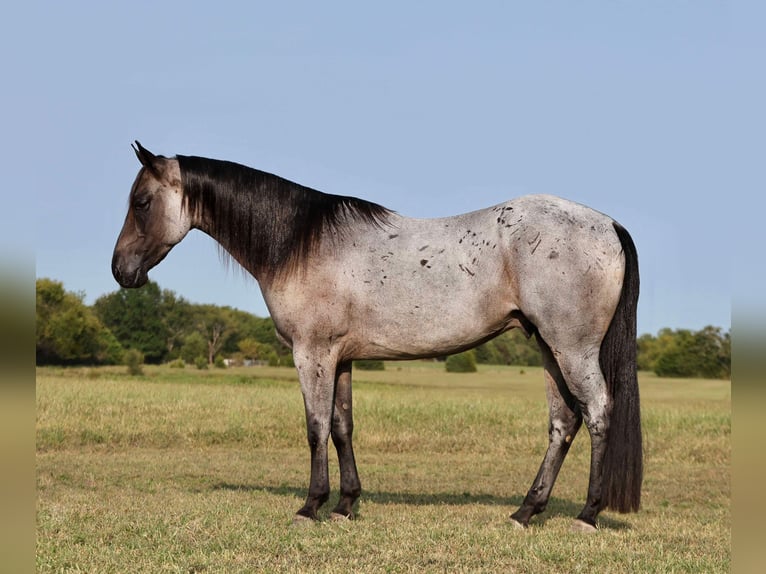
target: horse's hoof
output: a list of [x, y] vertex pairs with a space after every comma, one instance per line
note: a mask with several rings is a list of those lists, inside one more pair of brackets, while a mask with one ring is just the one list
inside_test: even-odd
[[306, 527], [312, 525], [315, 521], [311, 518], [300, 514], [296, 514], [293, 518], [292, 526], [297, 527]]
[[524, 531], [527, 529], [527, 525], [525, 525], [518, 521], [513, 518], [510, 518], [510, 523], [512, 527], [516, 530]]
[[597, 528], [593, 525], [578, 519], [575, 519], [572, 524], [570, 530], [577, 533], [591, 534], [597, 532]]
[[353, 514], [347, 514], [349, 515], [333, 512], [331, 512], [329, 516], [330, 521], [337, 522], [347, 522], [353, 520], [354, 518]]

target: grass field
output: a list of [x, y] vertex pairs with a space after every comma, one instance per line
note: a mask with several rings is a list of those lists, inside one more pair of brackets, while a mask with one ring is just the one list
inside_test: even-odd
[[[43, 368], [37, 370], [37, 572], [380, 572], [728, 572], [731, 559], [730, 465], [731, 459], [731, 393], [729, 381], [663, 379], [640, 375], [645, 439], [645, 478], [642, 511], [628, 516], [604, 511], [596, 535], [571, 534], [568, 527], [584, 502], [589, 454], [587, 432], [581, 431], [562, 470], [547, 511], [533, 520], [528, 531], [513, 530], [507, 518], [521, 501], [538, 468], [547, 444], [547, 413], [542, 375], [536, 368], [484, 367], [476, 374], [446, 374], [441, 364], [389, 363], [385, 372], [355, 372], [355, 451], [364, 490], [355, 522], [322, 522], [306, 527], [292, 527], [292, 515], [302, 504], [308, 484], [309, 460], [301, 395], [292, 369], [258, 368], [201, 371], [146, 367], [144, 377], [128, 377], [122, 368], [76, 369]], [[333, 495], [324, 509], [326, 515], [337, 500], [337, 460], [331, 460]]]

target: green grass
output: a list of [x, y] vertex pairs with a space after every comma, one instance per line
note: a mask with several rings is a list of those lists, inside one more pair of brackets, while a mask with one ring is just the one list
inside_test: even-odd
[[[568, 572], [725, 572], [731, 568], [730, 471], [731, 449], [731, 397], [729, 381], [672, 380], [641, 374], [646, 457], [643, 508], [638, 514], [601, 513], [600, 531], [591, 537], [569, 533], [569, 525], [583, 504], [587, 485], [588, 441], [584, 430], [575, 442], [559, 478], [549, 508], [521, 533], [507, 522], [528, 488], [546, 449], [547, 415], [541, 371], [534, 368], [480, 366], [477, 374], [447, 374], [441, 364], [389, 363], [386, 371], [355, 371], [355, 448], [364, 491], [357, 521], [342, 523], [324, 521], [306, 528], [292, 527], [291, 519], [305, 497], [309, 471], [302, 401], [294, 371], [277, 367], [202, 371], [147, 367], [143, 377], [128, 377], [122, 369], [37, 369], [37, 568], [39, 572], [420, 572], [499, 571], [533, 573]], [[325, 518], [337, 498], [337, 462], [331, 459], [333, 497], [323, 510]]]

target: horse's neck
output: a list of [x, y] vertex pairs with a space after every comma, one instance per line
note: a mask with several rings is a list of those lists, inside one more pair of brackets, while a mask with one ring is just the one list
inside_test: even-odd
[[[193, 223], [193, 227], [203, 232], [217, 242], [219, 249], [219, 253], [225, 264], [232, 260], [257, 279], [259, 274], [259, 269], [253, 265], [252, 254], [242, 247], [250, 242], [243, 238], [242, 228], [248, 228], [248, 234], [251, 230], [248, 224], [253, 215], [246, 210], [232, 209], [227, 213], [229, 221], [225, 221], [209, 209], [209, 205], [220, 206], [223, 201], [231, 201], [223, 196], [219, 186], [209, 188], [208, 192], [216, 195], [215, 201], [202, 203], [207, 207], [196, 214]], [[253, 221], [254, 226], [259, 224]]]
[[[205, 208], [198, 215], [195, 226], [218, 242], [225, 260], [227, 255], [260, 282], [277, 272], [291, 257], [291, 250], [297, 247], [290, 242], [294, 235], [292, 227], [296, 224], [290, 219], [297, 208], [290, 203], [294, 201], [289, 193], [275, 197], [274, 191], [231, 189], [231, 182], [223, 181], [211, 186], [205, 191], [216, 195], [214, 201], [203, 201]], [[248, 197], [247, 193], [259, 193], [257, 197]]]

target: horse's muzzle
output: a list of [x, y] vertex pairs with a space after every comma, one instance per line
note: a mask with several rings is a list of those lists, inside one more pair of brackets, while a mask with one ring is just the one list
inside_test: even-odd
[[148, 274], [140, 263], [131, 265], [122, 258], [115, 254], [112, 261], [112, 274], [121, 287], [128, 288], [137, 288], [143, 286], [148, 281]]

